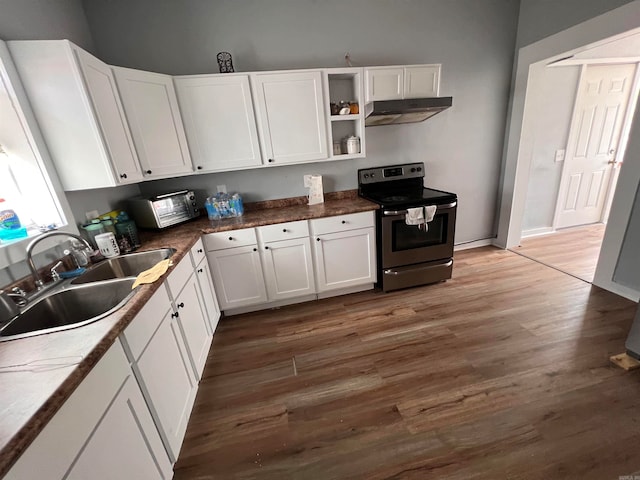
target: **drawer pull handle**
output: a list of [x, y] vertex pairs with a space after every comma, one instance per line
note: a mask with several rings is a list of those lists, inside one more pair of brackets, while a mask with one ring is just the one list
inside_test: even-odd
[[203, 249], [199, 249], [198, 248], [197, 253], [203, 253]]
[[199, 270], [198, 268], [198, 273], [203, 273], [203, 269], [201, 267]]
[[152, 170], [147, 170], [146, 173], [150, 175], [151, 173], [152, 175]]
[[257, 250], [257, 248], [253, 248], [253, 251], [256, 252]]
[[344, 220], [341, 221], [342, 224], [346, 224], [347, 222]]
[[283, 228], [283, 233], [287, 233], [288, 230], [285, 228], [284, 230]]
[[182, 302], [178, 304], [177, 303], [177, 308], [184, 308], [184, 303]]
[[125, 173], [124, 173], [120, 175], [120, 178], [126, 179], [127, 178], [127, 174]]
[[274, 159], [268, 159], [269, 164], [270, 163], [273, 163], [274, 161]]
[[202, 170], [204, 168], [201, 166], [197, 166], [198, 171], [199, 170]]
[[319, 238], [317, 238], [317, 241], [319, 242], [322, 240]]
[[233, 237], [228, 237], [229, 241], [233, 241], [234, 240]]
[[269, 248], [269, 246], [265, 246], [265, 249], [268, 250]]
[[177, 312], [171, 314], [171, 318], [177, 318], [179, 317], [179, 313]]

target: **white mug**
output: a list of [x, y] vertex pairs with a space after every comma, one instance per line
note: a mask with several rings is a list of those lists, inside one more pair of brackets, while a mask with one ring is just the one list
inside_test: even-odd
[[114, 234], [110, 232], [105, 233], [101, 234], [95, 236], [95, 240], [98, 248], [101, 254], [106, 258], [114, 257], [120, 255], [120, 251]]

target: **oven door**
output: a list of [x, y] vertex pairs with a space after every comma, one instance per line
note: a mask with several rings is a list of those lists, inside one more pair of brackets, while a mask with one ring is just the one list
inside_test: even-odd
[[381, 215], [381, 268], [388, 268], [421, 263], [450, 258], [453, 256], [454, 238], [457, 202], [443, 205], [439, 205], [432, 221], [427, 224], [428, 228], [426, 232], [413, 225], [407, 225], [405, 221], [406, 210], [382, 210]]

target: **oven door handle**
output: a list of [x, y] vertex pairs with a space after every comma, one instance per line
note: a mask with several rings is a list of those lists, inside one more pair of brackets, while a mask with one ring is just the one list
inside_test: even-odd
[[[382, 212], [383, 216], [392, 216], [403, 215], [407, 214], [407, 210], [403, 210], [385, 210]], [[440, 205], [437, 206], [437, 210], [436, 211], [453, 208], [457, 206], [457, 201], [455, 201], [448, 204]]]

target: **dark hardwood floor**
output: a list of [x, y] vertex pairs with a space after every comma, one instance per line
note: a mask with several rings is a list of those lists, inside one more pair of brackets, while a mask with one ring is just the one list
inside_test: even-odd
[[624, 352], [624, 344], [637, 304], [511, 252], [488, 247], [456, 253], [453, 279], [443, 283], [391, 293], [367, 292], [223, 319], [215, 337], [176, 470], [174, 479], [614, 479], [640, 471], [640, 373], [620, 370], [608, 361], [610, 355]]
[[587, 225], [562, 229], [550, 234], [522, 239], [520, 246], [512, 248], [514, 252], [543, 263], [575, 276], [587, 282], [593, 282], [595, 272], [604, 236], [606, 225], [601, 223]]

